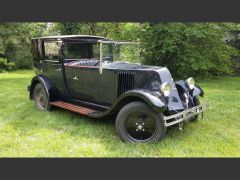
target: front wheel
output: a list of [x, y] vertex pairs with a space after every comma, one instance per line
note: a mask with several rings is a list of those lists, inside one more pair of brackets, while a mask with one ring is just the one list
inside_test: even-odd
[[118, 114], [116, 120], [115, 126], [118, 134], [121, 139], [126, 142], [138, 142], [142, 143], [149, 142], [154, 142], [162, 140], [164, 138], [166, 131], [166, 127], [164, 126], [163, 115], [154, 111], [146, 104], [142, 102], [131, 102], [122, 108]]

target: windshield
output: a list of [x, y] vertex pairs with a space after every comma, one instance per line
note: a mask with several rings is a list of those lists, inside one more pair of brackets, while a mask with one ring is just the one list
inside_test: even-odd
[[79, 59], [96, 59], [100, 60], [101, 56], [102, 57], [102, 61], [108, 62], [121, 61], [125, 61], [135, 63], [139, 63], [139, 43], [131, 42], [124, 42], [104, 41], [100, 41], [97, 43], [85, 43], [81, 42], [67, 43], [64, 49], [64, 53], [65, 57], [66, 60]]
[[105, 61], [123, 61], [135, 63], [139, 63], [139, 52], [140, 54], [139, 47], [139, 43], [137, 42], [123, 42], [105, 41], [100, 41], [101, 45], [102, 43], [102, 48], [100, 48], [100, 52], [102, 52], [102, 60]]

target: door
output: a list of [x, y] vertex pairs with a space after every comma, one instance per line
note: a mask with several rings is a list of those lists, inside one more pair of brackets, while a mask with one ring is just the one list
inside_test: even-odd
[[99, 72], [99, 68], [97, 67], [74, 67], [66, 66], [65, 69], [67, 82], [68, 84], [68, 88], [72, 98], [81, 100], [82, 101], [90, 102], [95, 103], [106, 106], [111, 106], [114, 102], [116, 99], [115, 80], [114, 71], [110, 70], [104, 70], [102, 75]]
[[114, 96], [112, 92], [114, 91], [113, 80], [114, 82], [114, 74], [111, 72], [105, 72], [105, 70], [103, 75], [99, 73], [99, 64], [92, 61], [99, 61], [99, 47], [96, 43], [82, 42], [73, 43], [69, 42], [64, 42], [65, 46], [64, 50], [65, 62], [70, 60], [70, 64], [67, 63], [65, 66], [66, 81], [68, 86], [69, 93], [72, 98], [77, 99], [88, 102], [105, 105], [113, 103], [113, 98]]
[[42, 66], [43, 74], [52, 82], [59, 92], [63, 95], [65, 94], [65, 89], [64, 85], [62, 63], [60, 62], [59, 55], [59, 47], [56, 40], [47, 40], [43, 41], [43, 55]]
[[67, 77], [69, 90], [72, 98], [78, 99], [84, 101], [95, 103], [98, 103], [99, 101], [99, 90], [98, 86], [99, 82], [99, 68], [95, 67], [71, 67], [70, 66], [71, 70], [69, 70], [69, 66], [68, 68], [66, 68], [67, 71], [66, 75]]

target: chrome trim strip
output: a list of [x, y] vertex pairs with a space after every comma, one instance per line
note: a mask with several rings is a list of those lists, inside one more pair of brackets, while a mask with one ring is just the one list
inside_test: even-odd
[[140, 42], [128, 41], [112, 41], [98, 40], [98, 43], [111, 44], [120, 44], [118, 45], [122, 44], [135, 45], [140, 45]]
[[59, 63], [59, 60], [43, 60], [43, 62], [48, 62]]

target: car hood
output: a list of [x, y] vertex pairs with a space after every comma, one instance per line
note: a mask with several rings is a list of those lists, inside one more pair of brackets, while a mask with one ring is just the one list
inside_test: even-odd
[[117, 71], [124, 72], [135, 72], [135, 80], [136, 88], [139, 89], [152, 90], [150, 91], [156, 90], [155, 86], [157, 86], [159, 92], [159, 87], [162, 83], [167, 82], [170, 84], [172, 90], [171, 91], [169, 97], [166, 98], [169, 111], [182, 110], [184, 109], [182, 104], [174, 81], [169, 70], [165, 67], [136, 64], [132, 64], [125, 62], [115, 62], [107, 65], [105, 68], [114, 70], [117, 69]]

